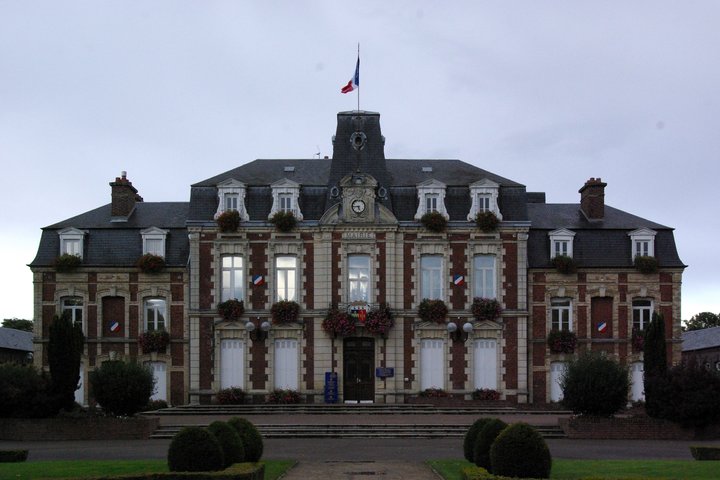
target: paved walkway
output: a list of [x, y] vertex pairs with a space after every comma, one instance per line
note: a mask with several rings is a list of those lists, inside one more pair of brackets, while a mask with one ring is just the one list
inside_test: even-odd
[[373, 461], [359, 462], [301, 462], [288, 472], [282, 479], [287, 480], [307, 480], [314, 479], [337, 480], [366, 479], [370, 477], [386, 480], [437, 480], [441, 478], [428, 466], [421, 463], [409, 462], [377, 462]]

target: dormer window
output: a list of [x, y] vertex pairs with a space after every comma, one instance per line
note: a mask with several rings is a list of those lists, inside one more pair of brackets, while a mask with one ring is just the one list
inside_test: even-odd
[[500, 185], [488, 179], [483, 179], [469, 185], [471, 201], [471, 208], [467, 217], [467, 221], [474, 221], [478, 213], [487, 212], [492, 212], [502, 221], [502, 216], [500, 212], [498, 204], [499, 189]]
[[418, 208], [414, 218], [418, 220], [427, 213], [433, 212], [437, 212], [447, 219], [449, 218], [444, 202], [446, 191], [446, 185], [443, 183], [434, 179], [430, 179], [417, 185], [418, 199]]
[[228, 179], [217, 184], [218, 196], [218, 208], [215, 215], [216, 218], [225, 211], [232, 211], [234, 210], [239, 212], [241, 221], [249, 221], [249, 216], [246, 210], [244, 201], [246, 193], [246, 187], [244, 183], [234, 179]]
[[83, 251], [84, 237], [86, 233], [85, 231], [70, 227], [63, 230], [58, 233], [60, 240], [60, 255], [65, 254], [74, 255], [83, 258]]
[[300, 210], [299, 205], [300, 184], [288, 179], [283, 179], [272, 184], [273, 205], [268, 218], [271, 218], [276, 212], [288, 212], [293, 214], [297, 220], [302, 220], [303, 216]]
[[155, 227], [151, 227], [140, 232], [142, 237], [143, 245], [143, 254], [150, 254], [162, 257], [165, 257], [165, 251], [166, 237], [169, 231]]
[[550, 259], [554, 258], [558, 256], [565, 256], [573, 258], [573, 240], [576, 233], [565, 228], [552, 231], [548, 234], [550, 239]]
[[654, 247], [654, 240], [656, 232], [650, 229], [642, 228], [633, 231], [628, 234], [630, 236], [632, 245], [632, 259], [638, 256], [646, 256], [653, 257], [655, 256]]

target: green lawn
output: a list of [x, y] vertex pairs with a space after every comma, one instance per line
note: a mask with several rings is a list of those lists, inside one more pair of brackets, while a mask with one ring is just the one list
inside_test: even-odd
[[[28, 480], [42, 478], [81, 478], [85, 477], [145, 473], [168, 472], [167, 460], [89, 460], [87, 461], [47, 461], [12, 463], [0, 463], [0, 479], [7, 479]], [[283, 460], [281, 461], [264, 461], [266, 470], [265, 480], [274, 480], [294, 465], [295, 461]]]
[[[570, 480], [586, 478], [609, 479], [618, 479], [647, 478], [669, 480], [716, 480], [720, 478], [720, 461], [670, 460], [573, 460], [553, 459], [551, 479], [563, 479]], [[427, 462], [442, 475], [445, 480], [461, 480], [461, 469], [471, 464], [467, 462], [458, 460], [440, 460]]]

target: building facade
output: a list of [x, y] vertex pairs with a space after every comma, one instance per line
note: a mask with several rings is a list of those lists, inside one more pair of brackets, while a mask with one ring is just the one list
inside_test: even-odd
[[[54, 315], [66, 312], [82, 324], [87, 337], [81, 377], [101, 363], [114, 358], [135, 359], [152, 367], [157, 380], [157, 396], [174, 404], [211, 402], [220, 389], [238, 386], [259, 400], [276, 388], [299, 390], [307, 402], [327, 401], [401, 403], [432, 387], [467, 399], [477, 389], [494, 390], [511, 403], [541, 403], [560, 400], [557, 381], [571, 353], [554, 353], [547, 339], [553, 330], [573, 332], [577, 349], [601, 350], [632, 366], [635, 398], [641, 398], [642, 354], [633, 349], [633, 331], [641, 330], [655, 311], [665, 315], [669, 359], [680, 360], [680, 289], [683, 267], [676, 250], [672, 229], [604, 205], [605, 182], [592, 178], [581, 188], [579, 204], [547, 204], [543, 194], [528, 192], [523, 185], [458, 160], [386, 160], [378, 113], [356, 111], [339, 113], [332, 159], [256, 160], [190, 186], [190, 202], [145, 203], [124, 174], [111, 183], [112, 203], [44, 228], [38, 254], [31, 266], [35, 281], [36, 365], [46, 365], [47, 328]], [[379, 336], [364, 324], [366, 316], [386, 305], [393, 314], [393, 326]], [[328, 312], [352, 313], [353, 330], [337, 336], [323, 326]], [[419, 310], [424, 299], [443, 301], [448, 313], [438, 321], [421, 318]], [[154, 331], [169, 332], [169, 343], [153, 352], [144, 353], [141, 336]], [[137, 267], [139, 257], [149, 253], [165, 258], [165, 268], [159, 273], [145, 273]], [[299, 304], [299, 316], [288, 322], [272, 316], [273, 305], [289, 301]], [[500, 315], [473, 315], [474, 298], [498, 301]], [[60, 254], [73, 254], [83, 260], [72, 272], [60, 272], [54, 263]], [[217, 219], [230, 210], [241, 219], [237, 231], [220, 231]], [[240, 316], [220, 316], [217, 306], [229, 300], [242, 301], [244, 309]], [[273, 221], [278, 213], [292, 214], [298, 225], [284, 232]], [[644, 274], [633, 265], [636, 257], [650, 258], [655, 268]], [[447, 226], [430, 230], [422, 216], [431, 212]], [[499, 219], [497, 228], [478, 228], [477, 215]], [[87, 389], [82, 388], [76, 399], [88, 403]], [[559, 256], [572, 268], [557, 267]]]

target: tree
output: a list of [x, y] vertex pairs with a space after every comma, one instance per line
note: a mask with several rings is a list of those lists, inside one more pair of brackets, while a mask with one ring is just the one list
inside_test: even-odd
[[643, 350], [644, 362], [644, 382], [646, 411], [649, 416], [657, 417], [664, 407], [663, 402], [664, 395], [662, 391], [663, 382], [658, 381], [666, 376], [667, 372], [667, 358], [664, 319], [662, 315], [654, 313], [651, 321], [646, 330]]
[[78, 388], [80, 364], [85, 338], [82, 332], [81, 325], [73, 322], [67, 313], [60, 316], [55, 316], [49, 328], [48, 359], [51, 378], [52, 392], [57, 398], [59, 409], [72, 410], [74, 406], [74, 392]]
[[10, 328], [29, 332], [33, 332], [33, 321], [29, 320], [16, 318], [10, 319], [4, 319], [2, 323], [2, 328]]
[[715, 314], [711, 312], [701, 312], [696, 315], [692, 316], [690, 320], [686, 320], [683, 327], [683, 331], [687, 331], [698, 330], [707, 328], [716, 327], [720, 326], [720, 314]]
[[148, 403], [155, 389], [155, 381], [152, 371], [147, 367], [134, 362], [127, 363], [119, 360], [103, 362], [101, 366], [89, 373], [89, 380], [94, 397], [106, 413], [117, 416], [132, 416], [143, 409]]

